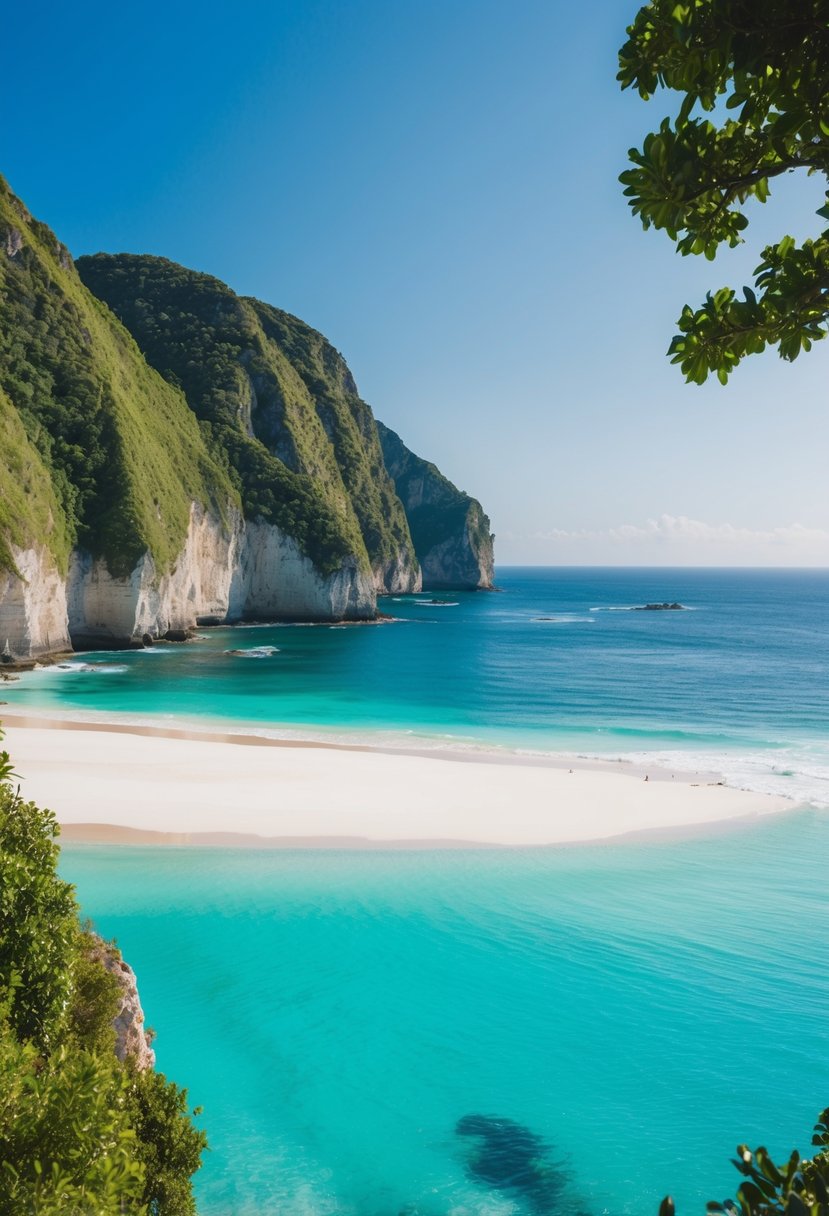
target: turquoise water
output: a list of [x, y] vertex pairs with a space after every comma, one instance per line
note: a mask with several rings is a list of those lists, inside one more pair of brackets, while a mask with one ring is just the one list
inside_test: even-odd
[[[265, 626], [211, 630], [193, 645], [78, 657], [67, 669], [36, 672], [2, 690], [12, 708], [224, 724], [256, 730], [420, 746], [494, 747], [649, 757], [674, 766], [719, 768], [736, 784], [783, 792], [813, 808], [689, 838], [530, 851], [356, 852], [67, 847], [61, 865], [103, 933], [115, 936], [138, 972], [162, 1067], [189, 1085], [213, 1145], [198, 1184], [203, 1216], [568, 1216], [655, 1212], [662, 1194], [673, 1192], [684, 1215], [735, 1192], [736, 1177], [727, 1159], [738, 1141], [765, 1141], [775, 1153], [807, 1148], [812, 1119], [829, 1100], [827, 902], [829, 771], [829, 572], [582, 570], [500, 570], [501, 594], [403, 597], [383, 602], [393, 622], [357, 627]], [[687, 612], [635, 612], [635, 604], [681, 600]]]
[[[352, 852], [66, 847], [61, 867], [104, 934], [114, 935], [137, 970], [162, 1068], [189, 1085], [191, 1101], [202, 1104], [212, 1147], [197, 1186], [203, 1216], [346, 1216], [654, 1213], [660, 1196], [671, 1191], [685, 1216], [734, 1192], [737, 1176], [727, 1159], [738, 1141], [764, 1142], [775, 1152], [807, 1148], [813, 1117], [829, 1100], [829, 979], [827, 965], [827, 813], [805, 809], [707, 838], [528, 851]], [[538, 1191], [520, 1171], [516, 1190], [485, 1183], [477, 1142], [455, 1134], [458, 1121], [472, 1114], [512, 1121], [550, 1166]]]
[[[619, 756], [647, 755], [675, 768], [718, 768], [736, 785], [788, 794], [799, 801], [829, 804], [829, 571], [565, 569], [499, 569], [500, 594], [458, 594], [388, 598], [380, 606], [397, 619], [381, 625], [308, 627], [284, 625], [207, 630], [196, 644], [79, 657], [66, 668], [36, 672], [2, 688], [11, 709], [53, 709], [96, 717], [121, 714], [143, 718], [184, 719], [349, 740], [472, 747], [480, 745]], [[636, 604], [664, 600], [684, 602], [691, 612], [630, 612]]]

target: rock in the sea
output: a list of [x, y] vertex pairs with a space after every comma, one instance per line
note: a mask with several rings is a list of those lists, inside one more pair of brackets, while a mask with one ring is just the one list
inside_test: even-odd
[[633, 610], [642, 611], [646, 611], [685, 610], [685, 606], [678, 602], [666, 602], [661, 603], [657, 602], [638, 606]]

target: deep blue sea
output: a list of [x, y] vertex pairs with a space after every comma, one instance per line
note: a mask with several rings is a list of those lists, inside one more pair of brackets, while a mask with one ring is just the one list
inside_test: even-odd
[[[2, 690], [11, 708], [229, 724], [244, 729], [412, 746], [493, 747], [659, 759], [675, 768], [717, 768], [736, 784], [789, 794], [789, 813], [664, 841], [644, 837], [582, 847], [512, 850], [364, 852], [66, 847], [61, 866], [103, 934], [114, 935], [138, 973], [162, 1068], [189, 1087], [213, 1146], [197, 1183], [202, 1216], [652, 1216], [668, 1191], [686, 1216], [734, 1193], [739, 1180], [728, 1159], [739, 1141], [807, 1152], [813, 1118], [829, 1101], [829, 571], [511, 570], [497, 572], [501, 593], [404, 597], [382, 604], [393, 620], [378, 626], [326, 627], [270, 626], [209, 630], [193, 645], [78, 657], [66, 669], [37, 672]], [[637, 604], [676, 600], [689, 611], [636, 612]]]

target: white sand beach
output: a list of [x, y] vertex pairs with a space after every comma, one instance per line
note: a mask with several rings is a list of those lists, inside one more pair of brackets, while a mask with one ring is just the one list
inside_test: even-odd
[[64, 828], [64, 839], [173, 843], [249, 843], [252, 837], [279, 846], [454, 845], [529, 846], [603, 839], [638, 831], [667, 831], [783, 810], [793, 805], [786, 800], [724, 787], [712, 774], [681, 778], [655, 769], [648, 774], [620, 764], [589, 767], [565, 760], [542, 761], [491, 754], [471, 757], [454, 753], [405, 753], [180, 730], [86, 723], [7, 715], [2, 724], [25, 797], [53, 809]]

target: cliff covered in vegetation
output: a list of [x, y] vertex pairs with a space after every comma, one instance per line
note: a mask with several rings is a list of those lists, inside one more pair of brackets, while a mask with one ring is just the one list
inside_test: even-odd
[[264, 616], [316, 619], [369, 618], [375, 611], [375, 593], [367, 551], [349, 506], [327, 493], [323, 478], [270, 461], [266, 447], [240, 432], [236, 445], [200, 422], [182, 393], [150, 367], [133, 339], [109, 309], [84, 286], [66, 249], [0, 182], [0, 407], [8, 440], [0, 453], [0, 594], [0, 647], [8, 639], [13, 653], [25, 655], [77, 645], [124, 644], [137, 637], [183, 631], [198, 621]]
[[[425, 514], [413, 514], [386, 466], [376, 422], [342, 357], [323, 336], [289, 314], [256, 300], [239, 297], [218, 280], [155, 257], [95, 255], [75, 262], [49, 228], [33, 218], [0, 177], [0, 464], [0, 646], [19, 659], [76, 647], [129, 645], [147, 636], [183, 637], [193, 625], [246, 619], [357, 620], [375, 616], [377, 593], [417, 591], [422, 582], [416, 547], [436, 566], [423, 541]], [[470, 578], [459, 556], [482, 528], [452, 496], [459, 493], [434, 470], [445, 490], [441, 505], [431, 499], [431, 525], [445, 539], [456, 532], [444, 570], [457, 569], [461, 586], [487, 585], [487, 578]]]
[[[132, 333], [149, 363], [170, 383], [182, 389], [212, 448], [225, 453], [238, 480], [246, 516], [267, 518], [294, 536], [300, 535], [304, 521], [295, 517], [286, 478], [305, 477], [312, 481], [319, 501], [337, 513], [351, 553], [365, 546], [377, 591], [407, 591], [418, 585], [417, 565], [406, 518], [385, 467], [372, 412], [360, 398], [346, 361], [323, 336], [293, 316], [255, 299], [238, 297], [221, 281], [158, 257], [100, 254], [79, 259], [78, 271], [90, 290], [107, 304]], [[343, 555], [333, 537], [329, 550], [315, 555], [329, 565]]]

